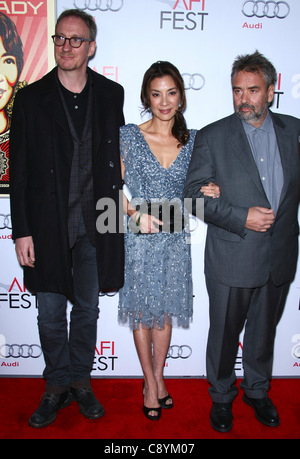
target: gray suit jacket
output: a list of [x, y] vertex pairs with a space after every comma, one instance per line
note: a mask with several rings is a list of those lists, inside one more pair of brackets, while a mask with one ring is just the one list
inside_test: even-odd
[[[205, 253], [205, 275], [223, 284], [235, 287], [253, 288], [264, 285], [271, 276], [276, 286], [292, 281], [295, 274], [298, 252], [298, 224], [297, 217], [299, 198], [299, 150], [300, 120], [290, 116], [271, 113], [279, 147], [284, 175], [284, 184], [276, 217], [271, 229], [264, 233], [260, 233], [246, 229], [245, 224], [249, 208], [256, 206], [270, 208], [270, 204], [265, 194], [249, 144], [240, 119], [234, 114], [207, 126], [197, 133], [192, 157], [187, 176], [183, 197], [193, 198], [193, 204], [197, 198], [203, 197], [205, 203], [204, 218], [208, 225]], [[204, 197], [200, 192], [200, 188], [212, 181], [219, 185], [222, 197], [216, 199]]]

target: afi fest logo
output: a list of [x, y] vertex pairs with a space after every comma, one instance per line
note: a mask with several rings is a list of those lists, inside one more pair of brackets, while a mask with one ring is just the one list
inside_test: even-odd
[[37, 308], [36, 296], [29, 293], [24, 285], [18, 281], [16, 277], [15, 277], [12, 282], [10, 286], [5, 286], [4, 284], [0, 284], [6, 291], [6, 293], [0, 292], [0, 308], [5, 307], [10, 310], [17, 309], [27, 310], [31, 308]]
[[285, 94], [284, 93], [282, 90], [282, 74], [280, 73], [278, 73], [277, 90], [275, 87], [274, 96], [274, 103], [276, 107], [276, 109], [279, 109], [280, 107], [280, 96]]
[[[209, 14], [205, 12], [205, 9], [207, 0], [173, 0], [172, 2], [168, 1], [167, 3], [173, 4], [172, 11], [161, 11], [160, 16], [160, 28], [163, 29], [183, 30], [192, 31], [196, 29], [204, 30], [206, 16]], [[165, 2], [164, 0], [160, 0], [158, 1]]]
[[94, 362], [93, 371], [104, 371], [108, 370], [115, 371], [115, 362], [118, 358], [115, 353], [115, 341], [101, 341], [99, 346], [96, 346], [95, 351], [95, 358]]

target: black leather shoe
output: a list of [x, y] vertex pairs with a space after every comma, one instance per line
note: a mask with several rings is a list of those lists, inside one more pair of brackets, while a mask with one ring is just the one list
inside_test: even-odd
[[104, 409], [100, 403], [96, 398], [91, 388], [78, 388], [80, 389], [71, 388], [71, 394], [74, 400], [78, 403], [81, 414], [90, 419], [96, 419], [101, 417], [105, 415]]
[[31, 427], [40, 428], [46, 427], [55, 421], [57, 413], [59, 409], [64, 408], [70, 404], [71, 400], [69, 391], [65, 392], [65, 393], [58, 395], [46, 393], [43, 395], [42, 400], [38, 408], [33, 414], [29, 420], [29, 424]]
[[280, 422], [278, 414], [276, 409], [272, 402], [268, 397], [260, 399], [255, 399], [247, 397], [244, 393], [243, 397], [243, 401], [254, 409], [255, 413], [256, 419], [263, 424], [270, 427], [275, 427], [279, 426]]
[[232, 407], [231, 403], [216, 403], [214, 402], [211, 409], [210, 418], [210, 424], [216, 431], [224, 433], [229, 432], [232, 428], [232, 422], [233, 418], [232, 413]]

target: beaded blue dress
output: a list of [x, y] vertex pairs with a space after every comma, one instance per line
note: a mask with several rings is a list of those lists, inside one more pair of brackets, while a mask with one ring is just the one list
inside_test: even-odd
[[[193, 314], [193, 290], [192, 283], [191, 250], [186, 231], [170, 233], [164, 232], [138, 235], [128, 229], [125, 233], [125, 279], [124, 286], [119, 293], [118, 319], [120, 323], [128, 323], [132, 330], [138, 329], [140, 322], [143, 328], [164, 328], [165, 323], [184, 327], [188, 327]], [[195, 138], [196, 130], [190, 130], [190, 136], [187, 144], [182, 147], [177, 157], [168, 169], [164, 168], [153, 154], [138, 126], [133, 123], [122, 127], [120, 131], [120, 140], [121, 156], [125, 166], [124, 181], [134, 199], [141, 198], [147, 201], [178, 198], [182, 201], [182, 193]]]

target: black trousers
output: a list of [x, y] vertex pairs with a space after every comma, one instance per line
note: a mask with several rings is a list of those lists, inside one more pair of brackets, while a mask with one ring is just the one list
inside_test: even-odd
[[206, 281], [210, 304], [210, 325], [206, 355], [207, 377], [211, 386], [209, 390], [212, 400], [219, 403], [231, 403], [238, 393], [238, 389], [235, 385], [236, 377], [234, 369], [240, 336], [245, 324], [245, 330], [243, 344], [243, 364], [244, 376], [241, 386], [247, 396], [256, 399], [266, 397], [269, 389], [272, 373], [274, 345], [276, 329], [283, 312], [290, 284], [285, 284], [279, 287], [275, 286], [271, 279], [264, 286], [257, 288], [235, 288], [220, 284], [206, 277]]
[[46, 365], [43, 375], [47, 382], [46, 387], [47, 392], [59, 394], [63, 392], [71, 386], [76, 387], [87, 387], [90, 383], [90, 375], [94, 360], [97, 330], [99, 291], [96, 258], [96, 249], [90, 243], [84, 226], [82, 218], [76, 241], [72, 249], [74, 292], [75, 300], [70, 313], [70, 323], [68, 327], [67, 316], [67, 299], [63, 294], [48, 292], [37, 292], [38, 308], [38, 322], [40, 339]]

